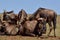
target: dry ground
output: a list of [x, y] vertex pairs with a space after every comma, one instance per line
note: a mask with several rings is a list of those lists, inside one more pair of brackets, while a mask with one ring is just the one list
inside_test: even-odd
[[0, 40], [60, 40], [60, 16], [58, 16], [57, 19], [57, 23], [56, 32], [56, 36], [58, 37], [53, 37], [53, 30], [52, 32], [50, 36], [51, 37], [46, 37], [49, 30], [48, 24], [47, 27], [47, 32], [45, 36], [39, 37], [40, 38], [35, 37], [23, 36], [18, 35], [16, 36], [5, 36], [7, 35], [0, 36]]

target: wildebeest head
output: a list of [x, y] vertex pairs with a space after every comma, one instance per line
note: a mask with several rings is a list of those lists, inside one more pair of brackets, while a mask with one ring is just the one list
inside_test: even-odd
[[45, 33], [46, 31], [45, 32], [46, 28], [46, 20], [43, 18], [38, 18], [38, 24], [37, 22], [38, 29], [38, 33], [40, 37], [44, 31]]
[[27, 14], [22, 8], [18, 15], [18, 19], [20, 20], [17, 20], [21, 23], [25, 21], [27, 17]]
[[3, 13], [3, 20], [5, 20], [5, 21], [9, 19], [9, 16], [5, 14], [7, 14], [7, 12], [5, 10]]
[[4, 11], [3, 16], [3, 20], [6, 21], [12, 22], [13, 24], [17, 24], [18, 15], [17, 17], [16, 13], [15, 15], [13, 11], [9, 11], [9, 12]]
[[4, 21], [9, 20], [10, 20], [10, 19], [9, 15], [13, 13], [13, 11], [6, 12], [4, 9], [3, 16], [3, 20], [6, 20]]
[[[14, 17], [14, 12], [13, 11], [9, 11], [9, 12], [4, 11], [3, 14], [3, 18], [6, 17], [11, 16], [9, 17]], [[5, 15], [5, 16], [4, 17], [4, 15]]]

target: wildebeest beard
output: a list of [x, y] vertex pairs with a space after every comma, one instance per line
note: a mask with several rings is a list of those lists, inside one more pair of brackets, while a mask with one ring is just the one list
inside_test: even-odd
[[[38, 22], [36, 25], [36, 26], [34, 30], [34, 34], [40, 36], [42, 35], [43, 32], [43, 34], [46, 33], [46, 21], [43, 22], [39, 21]], [[41, 27], [41, 25], [42, 25], [42, 26]]]

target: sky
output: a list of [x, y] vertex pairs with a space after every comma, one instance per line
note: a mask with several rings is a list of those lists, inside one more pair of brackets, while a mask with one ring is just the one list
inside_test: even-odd
[[0, 13], [3, 13], [5, 11], [3, 10], [9, 11], [13, 10], [15, 14], [16, 12], [18, 14], [21, 9], [24, 9], [25, 10], [27, 14], [33, 14], [37, 9], [41, 7], [54, 10], [59, 16], [60, 12], [60, 0], [0, 0]]

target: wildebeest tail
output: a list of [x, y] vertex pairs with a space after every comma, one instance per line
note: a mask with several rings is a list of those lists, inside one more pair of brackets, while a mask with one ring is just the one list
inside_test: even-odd
[[53, 24], [55, 30], [56, 27], [57, 15], [54, 11], [54, 13]]

